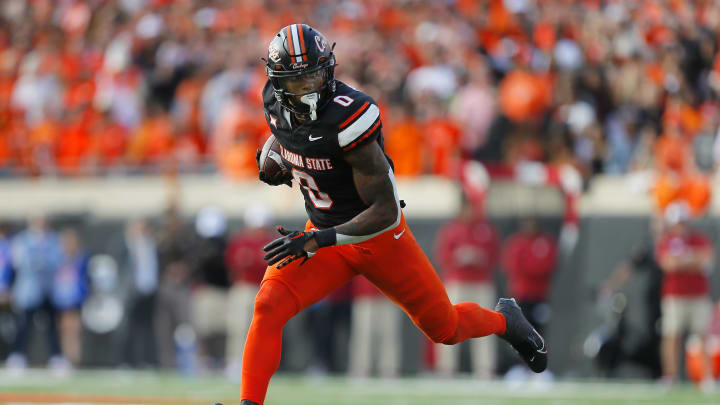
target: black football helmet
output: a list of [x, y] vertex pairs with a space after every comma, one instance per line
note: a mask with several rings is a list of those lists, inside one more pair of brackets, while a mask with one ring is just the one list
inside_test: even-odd
[[280, 30], [270, 43], [266, 63], [266, 72], [273, 86], [275, 96], [282, 106], [295, 114], [309, 116], [314, 121], [317, 117], [317, 111], [327, 104], [335, 90], [335, 80], [334, 76], [335, 58], [333, 51], [334, 45], [330, 45], [327, 40], [320, 32], [305, 24], [291, 24]]

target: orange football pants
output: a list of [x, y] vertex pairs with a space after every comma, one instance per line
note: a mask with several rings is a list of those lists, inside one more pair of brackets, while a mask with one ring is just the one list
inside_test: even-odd
[[[479, 306], [471, 302], [460, 303], [453, 306], [450, 302], [442, 282], [412, 234], [403, 217], [398, 226], [365, 242], [322, 248], [304, 264], [297, 260], [281, 269], [271, 266], [267, 268], [260, 290], [256, 297], [253, 318], [243, 354], [241, 398], [263, 404], [270, 379], [279, 366], [281, 349], [282, 329], [286, 322], [300, 311], [319, 301], [337, 288], [348, 282], [356, 275], [364, 276], [407, 313], [416, 326], [434, 343], [455, 344], [470, 338], [505, 333], [505, 319], [502, 314]], [[305, 231], [311, 230], [314, 226], [308, 221]]]

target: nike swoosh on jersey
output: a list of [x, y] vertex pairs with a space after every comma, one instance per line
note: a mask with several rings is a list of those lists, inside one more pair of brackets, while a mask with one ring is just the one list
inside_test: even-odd
[[400, 233], [396, 234], [393, 234], [393, 236], [395, 239], [399, 239], [405, 232], [405, 229], [403, 229]]
[[311, 135], [310, 134], [308, 139], [311, 141], [314, 141], [322, 138], [322, 136], [318, 137], [314, 137]]

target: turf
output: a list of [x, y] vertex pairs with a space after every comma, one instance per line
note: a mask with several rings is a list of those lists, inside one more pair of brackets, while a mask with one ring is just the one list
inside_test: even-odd
[[[489, 382], [478, 382], [467, 378], [455, 379], [410, 378], [393, 380], [357, 380], [300, 376], [277, 376], [272, 380], [266, 405], [462, 405], [554, 405], [587, 404], [591, 405], [658, 404], [662, 405], [677, 404], [720, 404], [720, 389], [712, 394], [701, 393], [693, 385], [683, 384], [668, 388], [645, 382], [559, 381], [551, 384], [531, 382], [509, 384], [501, 381]], [[22, 375], [13, 375], [0, 370], [0, 402], [8, 404], [52, 403], [67, 404], [213, 404], [220, 401], [225, 405], [238, 404], [239, 387], [218, 376], [185, 378], [172, 374], [125, 371], [81, 371], [65, 377], [55, 377], [43, 370], [30, 370]]]

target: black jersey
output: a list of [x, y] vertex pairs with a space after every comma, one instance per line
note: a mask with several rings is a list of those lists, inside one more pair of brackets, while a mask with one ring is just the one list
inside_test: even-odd
[[[346, 222], [367, 208], [360, 197], [355, 186], [350, 165], [343, 159], [343, 154], [358, 146], [371, 142], [377, 142], [384, 151], [380, 116], [377, 104], [371, 97], [339, 81], [332, 99], [321, 109], [317, 112], [317, 119], [294, 126], [289, 111], [283, 109], [275, 97], [269, 80], [263, 90], [264, 111], [269, 128], [281, 145], [281, 155], [284, 163], [291, 171], [294, 179], [299, 184], [304, 197], [306, 210], [312, 223], [320, 229], [331, 227]], [[392, 161], [386, 156], [392, 168]]]

